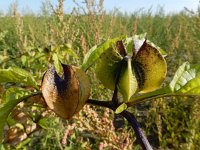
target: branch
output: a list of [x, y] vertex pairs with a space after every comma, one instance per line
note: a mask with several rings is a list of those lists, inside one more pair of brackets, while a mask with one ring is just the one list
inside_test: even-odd
[[197, 97], [197, 96], [199, 97], [200, 95], [198, 94], [186, 94], [176, 93], [178, 94], [174, 93], [168, 93], [170, 94], [165, 94], [155, 95], [147, 97], [143, 97], [141, 96], [135, 98], [137, 99], [134, 99], [126, 103], [128, 107], [130, 107], [143, 102], [148, 101], [155, 99], [167, 97]]
[[113, 110], [115, 110], [115, 108], [113, 104], [113, 102], [109, 101], [103, 101], [91, 99], [88, 99], [86, 103], [89, 104], [103, 107], [109, 108]]
[[124, 112], [120, 113], [121, 115], [127, 119], [127, 120], [131, 125], [135, 132], [137, 139], [141, 146], [142, 146], [143, 150], [153, 150], [150, 144], [141, 128], [133, 114], [131, 114], [131, 113], [127, 111], [122, 111]]
[[[131, 125], [135, 132], [137, 139], [144, 150], [152, 150], [151, 146], [148, 141], [145, 135], [137, 121], [133, 114], [131, 114], [131, 113], [127, 111], [124, 111], [119, 114], [121, 115], [127, 119], [127, 120]], [[89, 104], [105, 107], [112, 109], [114, 112], [115, 110], [118, 106], [115, 106], [112, 101], [103, 101], [91, 99], [90, 99], [86, 102]]]

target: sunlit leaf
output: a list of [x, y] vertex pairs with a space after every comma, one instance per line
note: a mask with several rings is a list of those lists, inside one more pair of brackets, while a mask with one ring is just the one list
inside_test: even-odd
[[6, 149], [3, 144], [0, 144], [0, 150], [6, 150]]
[[27, 62], [27, 56], [23, 55], [21, 58], [22, 64], [25, 66]]
[[93, 63], [94, 65], [94, 61], [95, 63], [101, 55], [102, 54], [111, 47], [112, 47], [113, 44], [116, 44], [117, 41], [121, 39], [122, 38], [117, 37], [117, 38], [107, 40], [107, 41], [97, 46], [98, 45], [96, 45], [90, 49], [88, 53], [86, 55], [83, 61], [83, 63], [81, 67], [83, 70], [87, 70]]
[[22, 88], [16, 87], [12, 87], [8, 89], [7, 89], [5, 93], [3, 95], [3, 103], [7, 103], [8, 101], [16, 99], [20, 99], [22, 97], [26, 95], [29, 95], [31, 92]]
[[22, 141], [17, 145], [16, 149], [24, 149], [24, 148], [27, 144], [31, 142], [32, 139], [30, 138], [26, 138], [26, 139]]
[[172, 92], [184, 93], [191, 94], [200, 94], [200, 65], [192, 66], [187, 62], [185, 62], [179, 67], [175, 74], [173, 79], [170, 84], [170, 88]]
[[115, 111], [116, 114], [118, 114], [127, 109], [127, 105], [124, 103], [122, 103]]
[[44, 129], [48, 129], [49, 127], [49, 121], [51, 121], [47, 118], [42, 118], [38, 121], [38, 125], [42, 127]]
[[60, 48], [61, 50], [66, 52], [68, 54], [74, 57], [74, 58], [78, 58], [78, 55], [75, 53], [70, 44], [65, 44], [67, 45], [62, 45]]
[[33, 76], [32, 75], [32, 74], [25, 70], [17, 67], [10, 67], [7, 69], [0, 69], [0, 82], [2, 83], [9, 82], [13, 82], [24, 83], [25, 85], [32, 86], [38, 88], [37, 84]]
[[148, 101], [149, 99], [156, 98], [158, 96], [163, 96], [161, 95], [166, 96], [167, 94], [171, 94], [171, 91], [169, 87], [167, 86], [165, 86], [161, 88], [151, 92], [146, 93], [131, 97], [130, 101], [129, 102], [133, 104], [136, 104], [144, 102], [146, 100]]
[[59, 59], [57, 54], [55, 52], [52, 57], [53, 61], [55, 67], [57, 72], [60, 73], [62, 72], [62, 67]]

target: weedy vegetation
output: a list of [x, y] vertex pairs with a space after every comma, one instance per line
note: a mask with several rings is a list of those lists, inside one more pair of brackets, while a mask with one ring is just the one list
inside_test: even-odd
[[[39, 14], [35, 14], [27, 11], [22, 14], [19, 13], [17, 3], [13, 4], [7, 14], [0, 13], [0, 138], [1, 140], [0, 149], [117, 149], [141, 149], [135, 133], [132, 128], [130, 123], [120, 116], [125, 110], [131, 112], [137, 119], [151, 145], [155, 149], [200, 149], [200, 101], [199, 97], [200, 89], [200, 71], [199, 66], [200, 50], [200, 8], [193, 11], [186, 9], [178, 13], [170, 14], [165, 14], [163, 8], [159, 8], [154, 14], [151, 10], [138, 10], [131, 14], [123, 13], [116, 9], [110, 12], [106, 12], [104, 8], [103, 1], [85, 0], [85, 3], [79, 3], [75, 0], [76, 7], [69, 13], [64, 13], [64, 0], [58, 0], [58, 4], [55, 8], [50, 2], [46, 1], [41, 5], [41, 10]], [[129, 81], [131, 91], [124, 90], [124, 83], [122, 80], [119, 89], [119, 104], [116, 112], [110, 109], [93, 105], [85, 104], [83, 108], [74, 115], [70, 120], [63, 119], [57, 116], [58, 113], [50, 110], [41, 93], [41, 85], [43, 76], [45, 72], [50, 66], [54, 65], [59, 76], [61, 76], [63, 66], [60, 64], [67, 64], [71, 66], [80, 66], [87, 74], [91, 84], [90, 99], [97, 99], [107, 103], [107, 100], [111, 100], [116, 85], [106, 86], [106, 81], [102, 81], [101, 73], [107, 73], [102, 71], [100, 62], [96, 63], [96, 59], [104, 60], [105, 55], [100, 54], [113, 46], [106, 47], [106, 42], [112, 44], [122, 40], [125, 44], [126, 49], [129, 50], [130, 37], [134, 37], [146, 32], [146, 38], [160, 47], [159, 52], [166, 56], [167, 72], [166, 77], [160, 89], [153, 91], [151, 90], [144, 94], [139, 94], [133, 95], [141, 89], [139, 85], [138, 89], [133, 89]], [[123, 71], [126, 77], [134, 72], [130, 71]], [[74, 82], [78, 82], [82, 76], [77, 75]], [[91, 57], [91, 51], [97, 51], [96, 56]], [[112, 65], [119, 61], [123, 60], [123, 57], [119, 57]], [[82, 100], [84, 96], [79, 93], [77, 98]], [[139, 79], [130, 76], [130, 81]], [[141, 63], [137, 55], [134, 60]], [[72, 74], [78, 73], [72, 69]], [[136, 68], [142, 68], [138, 64]], [[126, 100], [122, 101], [125, 95]]]

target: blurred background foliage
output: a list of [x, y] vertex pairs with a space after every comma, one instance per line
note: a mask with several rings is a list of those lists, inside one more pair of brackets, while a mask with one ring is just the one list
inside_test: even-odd
[[[38, 15], [27, 11], [23, 14], [19, 14], [17, 3], [13, 3], [8, 13], [0, 16], [0, 64], [1, 68], [7, 68], [11, 66], [18, 66], [30, 72], [37, 80], [38, 84], [40, 84], [44, 72], [52, 63], [56, 64], [59, 60], [63, 63], [79, 66], [82, 62], [85, 55], [91, 47], [108, 39], [123, 35], [132, 36], [136, 34], [147, 33], [147, 38], [165, 50], [169, 54], [166, 58], [168, 66], [168, 72], [165, 84], [170, 81], [179, 65], [186, 61], [193, 63], [200, 63], [200, 8], [194, 12], [186, 9], [178, 13], [170, 14], [166, 14], [162, 8], [159, 8], [156, 13], [152, 13], [151, 9], [146, 11], [140, 10], [134, 13], [130, 14], [123, 13], [116, 9], [108, 13], [104, 11], [103, 0], [96, 1], [92, 0], [86, 0], [83, 5], [75, 2], [77, 6], [70, 14], [65, 14], [63, 10], [63, 0], [58, 0], [58, 7], [53, 7], [49, 1], [43, 2], [41, 8], [41, 13]], [[140, 149], [131, 128], [126, 122], [117, 128], [113, 127], [117, 125], [113, 121], [114, 116], [113, 112], [107, 109], [86, 105], [82, 111], [69, 121], [59, 119], [50, 111], [44, 112], [45, 119], [38, 122], [43, 129], [24, 132], [28, 125], [34, 128], [35, 124], [33, 119], [42, 110], [27, 102], [20, 104], [11, 114], [20, 117], [5, 126], [6, 140], [4, 144], [0, 145], [0, 149], [18, 148], [35, 149], [131, 149]], [[135, 114], [147, 135], [150, 142], [155, 149], [200, 149], [200, 98], [192, 97], [187, 98], [183, 97], [179, 98], [171, 97], [167, 98], [157, 99], [136, 106], [130, 110]], [[104, 88], [96, 78], [93, 67], [88, 71], [92, 84], [92, 92], [91, 97], [102, 100], [106, 100], [111, 99], [112, 92]], [[1, 97], [11, 83], [0, 86], [0, 95]], [[40, 97], [33, 97], [34, 100], [42, 101]], [[17, 135], [18, 139], [14, 136]]]

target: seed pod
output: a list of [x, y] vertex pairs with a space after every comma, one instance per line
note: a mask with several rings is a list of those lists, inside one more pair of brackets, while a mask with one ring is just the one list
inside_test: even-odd
[[[116, 78], [116, 76], [119, 71], [122, 61], [126, 60], [122, 67], [120, 74], [118, 85], [119, 92], [123, 95], [123, 102], [128, 102], [131, 98], [136, 92], [142, 92], [140, 93], [150, 92], [159, 88], [162, 84], [166, 76], [167, 68], [166, 62], [160, 51], [160, 49], [151, 43], [145, 40], [141, 40], [138, 38], [136, 38], [137, 41], [131, 42], [134, 43], [133, 48], [129, 46], [125, 47], [123, 46], [123, 42], [119, 41], [114, 45], [110, 47], [100, 56], [100, 60], [97, 63], [96, 68], [96, 72], [97, 76], [103, 85], [107, 88], [114, 90]], [[126, 51], [132, 51], [132, 56], [128, 55]]]
[[88, 78], [84, 71], [76, 67], [62, 64], [63, 72], [63, 73], [62, 77], [59, 76], [54, 67], [49, 68], [46, 72], [43, 77], [42, 84], [42, 93], [45, 100], [49, 108], [54, 111], [57, 115], [65, 119], [69, 119], [82, 108], [89, 97], [90, 93], [90, 83]]
[[116, 76], [118, 72], [121, 67], [121, 64], [120, 64], [124, 56], [124, 61], [120, 74], [118, 86], [119, 92], [123, 95], [124, 101], [125, 102], [129, 101], [130, 97], [136, 92], [138, 88], [138, 84], [136, 78], [134, 69], [132, 69], [132, 65], [131, 62], [132, 58], [124, 55], [126, 53], [122, 53], [120, 50], [122, 49], [118, 49], [120, 43], [118, 41], [117, 45], [117, 49], [116, 47], [111, 47], [104, 52], [106, 53], [102, 54], [102, 55], [97, 63], [96, 68], [96, 72], [97, 76], [103, 85], [107, 88], [114, 90], [115, 86], [116, 78]]

